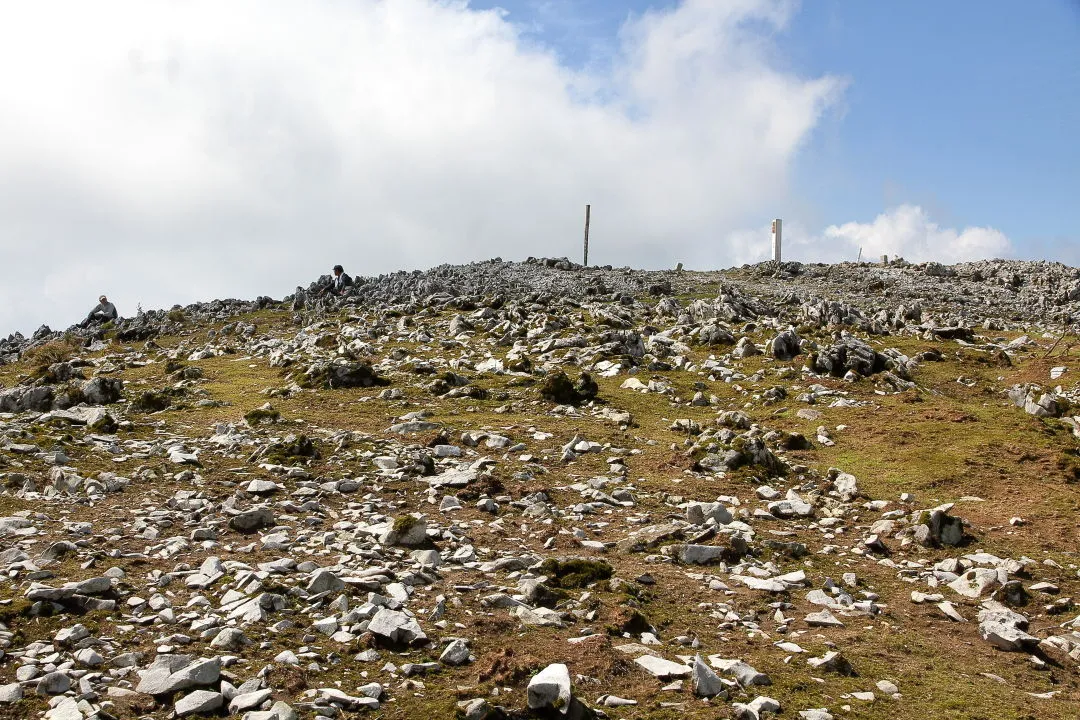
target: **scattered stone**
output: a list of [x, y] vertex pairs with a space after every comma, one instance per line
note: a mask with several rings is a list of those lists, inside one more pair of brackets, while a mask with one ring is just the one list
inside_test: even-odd
[[401, 545], [407, 547], [415, 547], [427, 543], [427, 524], [425, 518], [406, 515], [394, 520], [391, 527], [387, 529], [380, 539], [380, 543], [384, 545]]
[[978, 615], [979, 631], [982, 638], [1001, 650], [1008, 651], [1028, 651], [1039, 644], [1039, 639], [1025, 632], [1028, 626], [1028, 619], [1024, 616], [1009, 609], [994, 601], [985, 601]]
[[806, 623], [812, 627], [842, 627], [845, 625], [839, 620], [828, 610], [823, 610], [816, 613], [811, 613], [806, 616]]
[[[1006, 556], [1012, 535], [1042, 530], [1046, 519], [1035, 502], [982, 525], [1003, 506], [996, 485], [970, 526], [947, 504], [920, 510], [910, 494], [875, 499], [849, 471], [822, 466], [821, 448], [858, 449], [860, 433], [903, 403], [916, 430], [924, 419], [979, 433], [992, 416], [962, 409], [1020, 377], [1080, 315], [1080, 272], [1054, 264], [1001, 261], [958, 264], [758, 265], [725, 275], [585, 268], [559, 258], [516, 263], [495, 261], [360, 279], [342, 295], [320, 296], [317, 283], [284, 300], [219, 301], [121, 319], [103, 335], [74, 328], [69, 339], [45, 327], [32, 337], [0, 338], [5, 387], [0, 388], [0, 490], [15, 503], [0, 523], [0, 566], [10, 581], [0, 643], [13, 683], [0, 687], [0, 704], [22, 703], [24, 692], [45, 695], [17, 715], [43, 711], [47, 720], [228, 714], [246, 720], [291, 720], [373, 713], [482, 684], [492, 694], [458, 703], [461, 715], [476, 720], [521, 714], [511, 703], [540, 654], [511, 635], [531, 626], [565, 629], [579, 689], [589, 688], [601, 708], [650, 707], [642, 713], [700, 714], [689, 705], [733, 696], [730, 715], [759, 718], [781, 708], [752, 689], [772, 683], [803, 688], [805, 720], [871, 709], [824, 707], [836, 701], [895, 704], [904, 677], [855, 685], [834, 677], [856, 673], [844, 625], [865, 634], [940, 628], [945, 615], [957, 640], [1028, 654], [1008, 677], [1031, 690], [1080, 666], [1076, 569], [1058, 559]], [[1071, 441], [1080, 435], [1080, 393], [1065, 365], [1051, 371], [1052, 388], [1021, 384], [1005, 392], [1017, 407], [1047, 421], [1033, 452], [1068, 482], [1080, 476]], [[537, 716], [600, 717], [572, 697], [566, 665], [534, 676], [528, 696], [545, 695]], [[662, 681], [640, 698], [605, 693], [630, 661]], [[712, 631], [720, 643], [748, 638], [746, 661], [698, 655]], [[497, 633], [506, 650], [473, 654], [462, 632]], [[951, 372], [962, 396], [944, 409], [933, 383]], [[73, 340], [69, 348], [37, 367], [27, 361], [45, 344]], [[684, 623], [651, 616], [674, 598], [683, 600]], [[251, 372], [242, 393], [225, 392], [231, 374]], [[985, 537], [1001, 557], [973, 547]], [[1056, 706], [1063, 695], [1028, 693]], [[1039, 334], [1007, 341], [1021, 327]], [[895, 347], [924, 346], [910, 358]]]

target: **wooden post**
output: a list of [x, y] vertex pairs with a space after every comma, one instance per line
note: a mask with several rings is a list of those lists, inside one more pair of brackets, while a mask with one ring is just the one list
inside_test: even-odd
[[584, 235], [584, 266], [588, 267], [589, 237], [589, 232], [591, 212], [591, 205], [587, 204], [586, 207], [585, 230]]

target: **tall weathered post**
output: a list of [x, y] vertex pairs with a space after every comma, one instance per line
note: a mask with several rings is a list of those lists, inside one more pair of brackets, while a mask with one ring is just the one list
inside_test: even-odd
[[587, 204], [586, 207], [585, 228], [584, 237], [584, 256], [583, 265], [587, 267], [588, 265], [589, 239], [589, 232], [591, 212], [591, 205]]
[[779, 264], [782, 260], [782, 220], [778, 218], [773, 220], [772, 225], [772, 258], [775, 263]]

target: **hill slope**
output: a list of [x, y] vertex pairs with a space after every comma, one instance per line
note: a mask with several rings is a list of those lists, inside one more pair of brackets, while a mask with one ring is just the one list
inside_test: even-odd
[[954, 266], [758, 266], [706, 274], [582, 268], [564, 261], [481, 263], [364, 279], [347, 298], [324, 301], [309, 287], [283, 300], [221, 301], [144, 315], [84, 334], [41, 332], [0, 342], [0, 562], [7, 574], [0, 588], [0, 717], [158, 717], [201, 712], [259, 719], [367, 714], [373, 717], [605, 716], [620, 718], [784, 717], [921, 718], [1073, 718], [1080, 695], [1080, 629], [1077, 514], [1080, 501], [1080, 363], [1067, 330], [1080, 316], [1080, 270], [1047, 263], [988, 262]]

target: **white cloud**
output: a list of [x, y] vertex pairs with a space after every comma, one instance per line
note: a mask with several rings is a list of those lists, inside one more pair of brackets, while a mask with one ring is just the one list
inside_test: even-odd
[[911, 262], [936, 261], [946, 263], [1011, 256], [1013, 252], [1009, 239], [1000, 231], [987, 227], [968, 227], [961, 230], [941, 227], [931, 220], [923, 207], [905, 204], [878, 215], [872, 223], [849, 222], [839, 226], [833, 225], [826, 228], [821, 241], [829, 253], [846, 247], [847, 253], [861, 247], [864, 258], [877, 259], [884, 254], [894, 257], [900, 256]]
[[[840, 262], [857, 260], [860, 252], [863, 259], [877, 261], [882, 254], [894, 258], [901, 257], [910, 262], [936, 261], [948, 264], [972, 260], [1013, 257], [1015, 250], [1009, 238], [1000, 231], [989, 227], [968, 227], [961, 230], [940, 227], [921, 206], [905, 204], [881, 213], [870, 223], [849, 222], [841, 225], [832, 225], [817, 233], [810, 232], [802, 223], [785, 221], [782, 229], [783, 259], [807, 262]], [[764, 226], [755, 230], [741, 230], [728, 234], [726, 244], [736, 264], [765, 261], [771, 257], [769, 226]]]
[[224, 296], [283, 295], [339, 262], [359, 275], [497, 256], [577, 255], [584, 203], [594, 204], [592, 261], [667, 267], [678, 261], [713, 267], [730, 263], [718, 241], [784, 195], [792, 156], [842, 90], [843, 81], [830, 77], [804, 79], [780, 68], [769, 36], [786, 24], [791, 4], [780, 0], [685, 0], [676, 10], [634, 18], [621, 30], [610, 70], [575, 71], [561, 64], [556, 53], [522, 37], [510, 16], [446, 0], [374, 0], [293, 2], [285, 0], [131, 0], [107, 4], [46, 0], [9, 5], [0, 29], [0, 248], [4, 277], [0, 292], [0, 331], [30, 330], [43, 320], [62, 327], [83, 314], [104, 291], [122, 311]]

